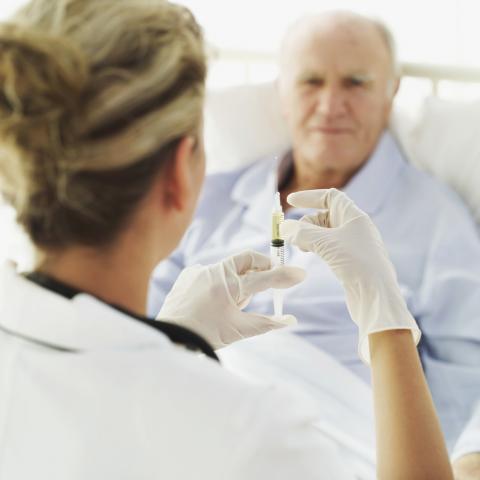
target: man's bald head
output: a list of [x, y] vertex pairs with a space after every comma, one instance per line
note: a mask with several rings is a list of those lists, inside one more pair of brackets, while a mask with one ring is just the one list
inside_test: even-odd
[[337, 10], [339, 11], [330, 11], [314, 15], [305, 16], [300, 19], [291, 25], [283, 39], [280, 51], [280, 63], [281, 75], [284, 68], [288, 68], [289, 62], [295, 54], [296, 47], [317, 32], [323, 31], [348, 30], [358, 38], [372, 37], [377, 39], [379, 48], [384, 48], [388, 58], [392, 76], [394, 80], [400, 76], [401, 70], [397, 55], [397, 50], [395, 40], [390, 30], [384, 23], [379, 20], [365, 16], [353, 12]]
[[292, 26], [285, 37], [281, 50], [279, 88], [283, 112], [291, 133], [294, 157], [298, 163], [308, 164], [310, 169], [334, 170], [346, 176], [357, 170], [368, 160], [387, 125], [393, 101], [399, 82], [394, 43], [388, 29], [379, 22], [354, 13], [335, 11], [303, 18]]

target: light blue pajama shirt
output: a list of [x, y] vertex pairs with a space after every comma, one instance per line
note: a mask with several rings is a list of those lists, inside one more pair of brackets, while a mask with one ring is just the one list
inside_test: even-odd
[[[409, 165], [390, 133], [385, 132], [370, 159], [343, 189], [356, 204], [371, 216], [381, 233], [398, 274], [399, 282], [409, 307], [423, 332], [420, 350], [423, 364], [450, 448], [464, 428], [480, 395], [480, 239], [474, 221], [457, 195], [437, 180]], [[157, 267], [152, 277], [148, 309], [151, 315], [156, 315], [179, 273], [185, 266], [216, 262], [236, 252], [252, 249], [269, 254], [273, 195], [277, 187], [278, 161], [272, 158], [262, 160], [236, 171], [211, 175], [207, 178], [194, 220], [177, 250]], [[327, 352], [368, 382], [369, 370], [359, 359], [357, 351], [358, 334], [356, 325], [350, 319], [341, 285], [320, 258], [287, 245], [287, 262], [304, 267], [308, 273], [307, 279], [301, 284], [288, 290], [285, 295], [284, 312], [295, 315], [300, 323], [294, 329], [300, 336]], [[265, 292], [255, 296], [247, 309], [272, 314], [272, 293]], [[300, 219], [308, 210], [292, 208], [286, 212], [285, 218]], [[468, 434], [470, 444], [475, 437], [480, 451], [480, 425], [478, 431]]]

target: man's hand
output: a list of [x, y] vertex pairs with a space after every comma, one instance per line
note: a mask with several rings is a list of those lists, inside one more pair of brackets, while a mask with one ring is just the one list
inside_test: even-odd
[[480, 453], [472, 453], [463, 456], [458, 459], [453, 463], [453, 467], [455, 478], [455, 480], [480, 480]]

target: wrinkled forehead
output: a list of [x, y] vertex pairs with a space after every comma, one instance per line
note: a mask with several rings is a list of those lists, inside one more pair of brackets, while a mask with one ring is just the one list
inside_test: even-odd
[[297, 75], [301, 72], [308, 71], [323, 73], [335, 72], [339, 74], [368, 73], [374, 76], [386, 76], [391, 70], [391, 59], [385, 42], [375, 25], [366, 21], [344, 21], [327, 19], [306, 23], [304, 27], [300, 25], [287, 36], [282, 52], [281, 71]]

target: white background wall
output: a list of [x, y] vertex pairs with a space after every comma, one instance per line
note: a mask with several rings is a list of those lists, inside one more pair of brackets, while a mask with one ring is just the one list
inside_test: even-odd
[[[349, 9], [376, 16], [389, 24], [398, 40], [401, 59], [415, 62], [442, 63], [467, 66], [480, 66], [480, 30], [478, 26], [480, 19], [480, 0], [266, 0], [176, 0], [191, 9], [204, 27], [208, 38], [212, 43], [222, 48], [244, 49], [271, 52], [275, 50], [288, 24], [301, 15], [306, 13], [334, 8]], [[0, 0], [0, 19], [6, 18], [26, 0]]]
[[[397, 39], [400, 59], [408, 62], [431, 63], [480, 68], [480, 0], [274, 0], [176, 0], [190, 8], [203, 26], [209, 43], [223, 50], [244, 50], [256, 52], [275, 53], [283, 34], [290, 23], [304, 14], [331, 9], [347, 9], [378, 17], [389, 25]], [[222, 86], [241, 83], [245, 80], [245, 66], [238, 62], [219, 61], [211, 66], [209, 80], [210, 86]], [[429, 81], [409, 79], [402, 84], [400, 99], [406, 104], [411, 104], [424, 97], [430, 90]], [[446, 82], [441, 86], [440, 94], [454, 98], [469, 98], [480, 97], [480, 85], [450, 84]], [[18, 248], [19, 242], [14, 242], [5, 225], [12, 213], [0, 208], [0, 258]], [[249, 70], [250, 81], [270, 80], [276, 76], [276, 66], [270, 62], [259, 63]], [[0, 0], [0, 20], [6, 19], [26, 0]]]
[[[204, 27], [208, 41], [222, 50], [242, 50], [275, 53], [288, 24], [304, 14], [332, 9], [348, 9], [375, 16], [385, 21], [391, 28], [398, 42], [400, 59], [409, 62], [444, 64], [480, 68], [480, 0], [252, 0], [176, 0], [191, 9]], [[209, 83], [212, 87], [242, 83], [245, 78], [245, 66], [238, 62], [221, 61], [211, 65]], [[258, 63], [248, 72], [251, 81], [271, 80], [276, 74], [276, 67], [271, 63]], [[450, 96], [467, 98], [480, 95], [480, 88], [464, 86], [459, 89], [444, 84], [443, 88]], [[26, 0], [0, 0], [0, 19], [8, 18]], [[417, 81], [413, 88], [422, 93], [429, 90], [427, 85]]]
[[333, 9], [349, 9], [375, 16], [387, 22], [391, 27], [400, 45], [400, 56], [408, 61], [480, 66], [480, 31], [478, 24], [480, 17], [480, 1], [476, 0], [294, 0], [287, 1], [256, 0], [179, 0], [179, 2], [189, 6], [204, 26], [208, 37], [213, 43], [224, 48], [245, 48], [253, 50], [274, 51], [287, 25], [304, 13]]

